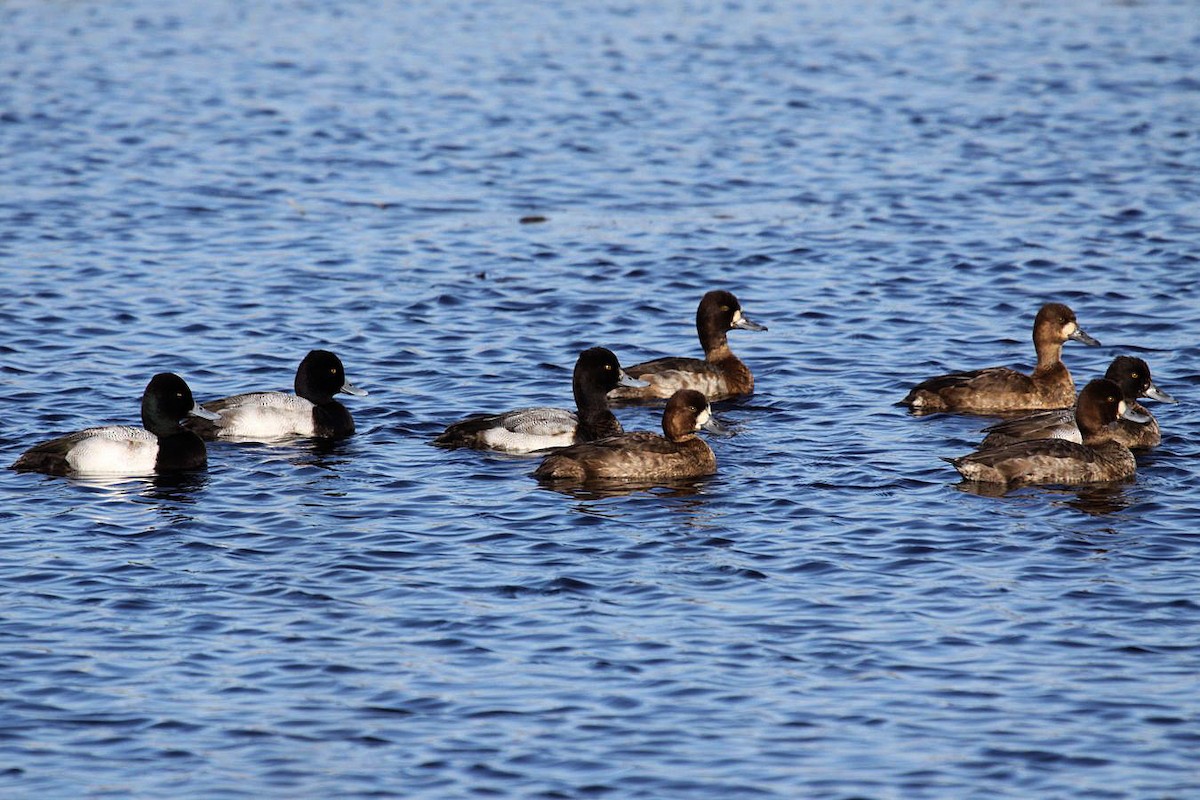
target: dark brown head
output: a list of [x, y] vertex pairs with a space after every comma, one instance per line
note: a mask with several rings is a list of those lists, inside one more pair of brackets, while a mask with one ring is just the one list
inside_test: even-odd
[[683, 389], [676, 392], [668, 401], [663, 413], [662, 427], [665, 435], [670, 441], [679, 441], [693, 437], [697, 431], [703, 428], [711, 430], [720, 430], [720, 425], [712, 415], [709, 404], [701, 392], [690, 389]]
[[1033, 330], [1033, 338], [1035, 345], [1046, 343], [1061, 344], [1070, 339], [1079, 341], [1090, 346], [1097, 346], [1101, 343], [1089, 335], [1079, 326], [1074, 311], [1067, 306], [1059, 303], [1046, 303], [1039, 311], [1035, 319]]
[[743, 315], [739, 301], [732, 293], [722, 290], [708, 291], [702, 298], [696, 312], [696, 326], [701, 341], [708, 350], [708, 341], [724, 341], [726, 332], [735, 328], [756, 331], [766, 331], [766, 327], [750, 320]]
[[1075, 418], [1085, 443], [1101, 434], [1120, 417], [1138, 423], [1145, 423], [1151, 420], [1149, 416], [1133, 409], [1132, 405], [1125, 402], [1120, 386], [1106, 378], [1091, 380], [1080, 393], [1076, 403]]

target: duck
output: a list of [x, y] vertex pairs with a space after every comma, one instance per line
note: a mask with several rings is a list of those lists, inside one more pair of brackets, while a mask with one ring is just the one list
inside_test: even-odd
[[262, 391], [233, 395], [204, 403], [201, 407], [220, 414], [217, 420], [188, 421], [188, 427], [207, 441], [228, 440], [268, 442], [290, 437], [343, 438], [355, 433], [355, 424], [348, 410], [333, 397], [338, 393], [367, 397], [368, 392], [352, 385], [346, 378], [343, 363], [337, 355], [328, 350], [314, 349], [303, 358], [297, 369], [294, 381], [295, 395], [277, 391]]
[[724, 429], [712, 414], [708, 401], [700, 391], [693, 389], [682, 389], [673, 394], [664, 408], [662, 420], [663, 435], [648, 431], [637, 431], [570, 446], [547, 455], [534, 472], [534, 477], [548, 481], [634, 480], [639, 481], [672, 480], [710, 475], [716, 473], [716, 458], [708, 444], [695, 434], [701, 429], [719, 432]]
[[93, 427], [70, 433], [36, 445], [25, 452], [11, 465], [11, 469], [63, 476], [109, 475], [129, 477], [171, 472], [201, 470], [207, 467], [206, 445], [197, 435], [181, 427], [180, 421], [190, 416], [212, 420], [219, 416], [198, 406], [186, 381], [175, 373], [158, 373], [151, 378], [141, 398], [142, 427], [116, 425]]
[[[1139, 397], [1146, 397], [1165, 403], [1176, 403], [1175, 398], [1154, 384], [1148, 365], [1142, 358], [1123, 355], [1114, 358], [1104, 376], [1117, 384], [1127, 405], [1149, 418], [1144, 424], [1119, 419], [1113, 430], [1114, 439], [1133, 449], [1155, 448], [1161, 441], [1161, 432], [1155, 416], [1137, 401]], [[999, 422], [984, 429], [986, 435], [979, 448], [999, 447], [1021, 441], [1051, 438], [1082, 443], [1082, 436], [1075, 421], [1073, 408], [1043, 411]]]
[[1079, 326], [1074, 311], [1062, 303], [1045, 303], [1038, 312], [1033, 325], [1033, 339], [1037, 357], [1037, 366], [1030, 376], [1008, 367], [996, 367], [932, 377], [916, 385], [899, 404], [919, 413], [944, 412], [992, 413], [1010, 411], [1067, 408], [1075, 403], [1075, 386], [1069, 371], [1061, 360], [1062, 345], [1070, 339], [1090, 346], [1099, 346], [1100, 342], [1089, 335]]
[[979, 450], [966, 456], [946, 459], [967, 480], [1010, 486], [1044, 484], [1070, 485], [1121, 480], [1135, 475], [1136, 463], [1131, 450], [1115, 438], [1115, 422], [1119, 419], [1140, 423], [1148, 422], [1148, 416], [1135, 410], [1124, 400], [1121, 388], [1111, 380], [1099, 378], [1088, 383], [1080, 393], [1075, 408], [1075, 419], [1082, 438], [1082, 444], [1060, 439], [1042, 439], [1019, 442], [1001, 447]]
[[615, 401], [650, 401], [668, 399], [681, 389], [694, 389], [702, 392], [710, 402], [752, 394], [754, 390], [754, 379], [750, 370], [728, 347], [727, 332], [733, 329], [765, 332], [768, 328], [744, 316], [739, 300], [730, 291], [714, 290], [706, 293], [701, 299], [696, 312], [696, 328], [705, 358], [667, 357], [644, 362], [625, 368], [629, 375], [646, 382], [643, 387], [620, 387], [610, 392], [608, 397]]
[[450, 448], [471, 448], [515, 454], [524, 454], [567, 446], [623, 433], [623, 428], [608, 406], [607, 393], [618, 386], [645, 386], [645, 382], [633, 379], [621, 367], [615, 354], [605, 347], [593, 347], [580, 352], [573, 370], [572, 387], [577, 411], [548, 407], [527, 407], [496, 414], [476, 414], [449, 426], [433, 440], [435, 445]]

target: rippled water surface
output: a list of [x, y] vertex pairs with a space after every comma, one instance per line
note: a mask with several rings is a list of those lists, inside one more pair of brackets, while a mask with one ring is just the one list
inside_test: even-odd
[[[337, 444], [213, 445], [207, 473], [169, 480], [83, 481], [1, 471], [0, 796], [19, 797], [1187, 798], [1200, 796], [1200, 481], [1200, 78], [1200, 19], [1194, 3], [808, 3], [234, 2], [0, 2], [0, 250], [4, 464], [37, 440], [91, 424], [135, 422], [142, 387], [156, 371], [180, 372], [202, 400], [253, 388], [289, 389], [296, 363], [313, 346], [335, 349], [369, 397], [348, 399], [360, 433]], [[628, 363], [667, 353], [698, 354], [692, 320], [701, 293], [728, 287], [769, 331], [729, 337], [757, 376], [758, 394], [717, 408], [736, 435], [712, 440], [720, 472], [696, 483], [619, 493], [549, 491], [529, 477], [537, 460], [433, 449], [430, 438], [469, 412], [570, 402], [570, 369], [580, 349], [603, 343]], [[1101, 349], [1068, 343], [1064, 357], [1078, 379], [1099, 375], [1117, 353], [1141, 354], [1179, 405], [1154, 407], [1165, 437], [1129, 484], [1076, 490], [1022, 489], [997, 498], [963, 490], [944, 457], [968, 451], [985, 419], [910, 415], [893, 404], [915, 380], [947, 369], [1031, 362], [1031, 315], [1048, 299], [1070, 303]], [[658, 427], [657, 408], [619, 410], [627, 429]]]

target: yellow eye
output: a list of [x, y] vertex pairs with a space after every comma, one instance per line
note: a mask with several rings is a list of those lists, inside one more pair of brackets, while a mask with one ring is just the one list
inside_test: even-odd
[[1139, 374], [1136, 372], [1130, 373], [1132, 378], [1136, 379], [1140, 378]]
[[612, 370], [612, 365], [608, 364], [605, 364], [604, 367], [605, 370], [610, 371]]

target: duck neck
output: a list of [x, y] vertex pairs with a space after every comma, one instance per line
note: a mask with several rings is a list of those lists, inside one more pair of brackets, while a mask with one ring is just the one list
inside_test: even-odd
[[1037, 356], [1037, 365], [1034, 371], [1034, 375], [1043, 375], [1060, 370], [1066, 372], [1066, 368], [1061, 359], [1063, 342], [1043, 341], [1034, 343]]
[[748, 393], [753, 392], [754, 380], [751, 371], [730, 349], [722, 336], [722, 341], [719, 347], [712, 350], [706, 350], [706, 362], [711, 365], [717, 366], [728, 382], [732, 386], [742, 387], [741, 391]]
[[1088, 446], [1099, 446], [1112, 440], [1114, 435], [1114, 426], [1103, 422], [1096, 410], [1076, 409], [1076, 424], [1080, 431], [1082, 443]]
[[578, 416], [577, 435], [577, 440], [587, 441], [623, 434], [623, 428], [615, 416], [607, 409], [602, 409], [589, 414], [581, 411]]
[[173, 436], [183, 431], [178, 420], [162, 412], [154, 401], [143, 402], [141, 418], [143, 428], [160, 438]]
[[675, 415], [664, 414], [662, 425], [662, 429], [664, 434], [667, 439], [673, 442], [683, 442], [697, 438], [696, 431], [689, 426], [682, 423]]
[[578, 426], [583, 439], [594, 439], [624, 433], [619, 422], [609, 409], [605, 391], [584, 385], [576, 385], [573, 390], [577, 410]]
[[707, 360], [713, 362], [734, 357], [728, 345], [726, 331], [718, 330], [712, 330], [706, 331], [698, 327], [698, 335]]

